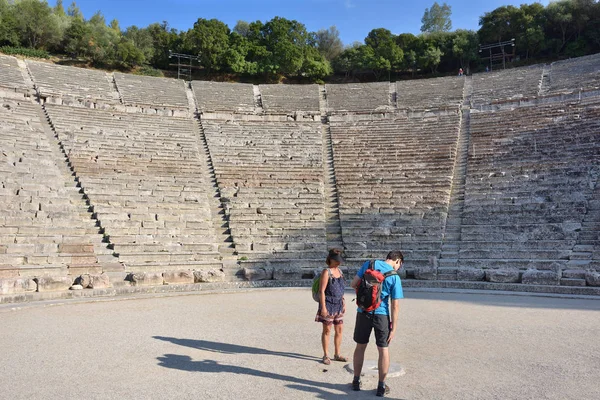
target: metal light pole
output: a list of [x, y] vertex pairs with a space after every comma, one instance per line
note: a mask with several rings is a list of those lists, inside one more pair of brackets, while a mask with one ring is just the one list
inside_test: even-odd
[[[188, 82], [191, 81], [192, 75], [192, 64], [194, 60], [199, 61], [199, 57], [197, 56], [186, 54], [174, 53], [169, 49], [169, 58], [177, 57], [178, 67], [178, 79], [182, 79], [182, 75], [186, 77]], [[182, 60], [189, 60], [189, 64], [182, 64]]]
[[513, 37], [513, 39], [495, 44], [481, 45], [479, 47], [479, 53], [482, 53], [483, 50], [489, 50], [490, 67], [490, 71], [492, 71], [493, 67], [492, 49], [497, 48], [501, 48], [502, 53], [503, 65], [504, 70], [505, 68], [505, 63], [506, 57], [504, 49], [504, 47], [509, 45], [513, 47], [515, 47], [515, 40]]

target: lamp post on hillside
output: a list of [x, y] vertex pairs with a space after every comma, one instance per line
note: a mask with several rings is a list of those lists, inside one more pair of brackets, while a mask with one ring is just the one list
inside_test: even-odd
[[[192, 77], [192, 63], [195, 59], [195, 61], [199, 61], [199, 56], [197, 56], [186, 54], [174, 53], [169, 49], [169, 59], [176, 57], [178, 62], [178, 79], [182, 79], [182, 77], [188, 77], [187, 81], [190, 82]], [[182, 60], [189, 60], [189, 64], [182, 64]]]

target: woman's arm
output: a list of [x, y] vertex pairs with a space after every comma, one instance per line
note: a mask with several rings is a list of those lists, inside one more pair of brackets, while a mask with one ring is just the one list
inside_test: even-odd
[[325, 291], [328, 284], [329, 278], [329, 273], [328, 269], [324, 269], [321, 274], [320, 281], [319, 290], [321, 311], [321, 315], [325, 316], [328, 315], [327, 309], [326, 306], [326, 300]]

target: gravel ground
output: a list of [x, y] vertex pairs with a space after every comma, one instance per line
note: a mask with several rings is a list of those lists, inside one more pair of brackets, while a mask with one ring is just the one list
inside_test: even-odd
[[[374, 398], [375, 380], [365, 379], [363, 392], [352, 392], [349, 385], [351, 376], [340, 362], [327, 366], [320, 363], [320, 325], [313, 322], [317, 307], [307, 289], [269, 289], [238, 292], [101, 300], [0, 306], [1, 399], [235, 399]], [[478, 294], [406, 292], [402, 302], [399, 332], [390, 349], [392, 362], [399, 363], [406, 372], [404, 376], [388, 379], [392, 399], [600, 399], [600, 301], [596, 300]], [[349, 305], [343, 340], [343, 352], [350, 358], [353, 350], [352, 333], [356, 311]], [[373, 342], [367, 350], [366, 359], [376, 360], [376, 350]], [[347, 294], [348, 305], [353, 296]]]

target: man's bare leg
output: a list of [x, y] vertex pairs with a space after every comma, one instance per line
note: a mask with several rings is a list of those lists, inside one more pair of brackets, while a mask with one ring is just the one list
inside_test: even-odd
[[388, 348], [377, 347], [379, 355], [378, 360], [378, 364], [379, 382], [384, 382], [386, 378], [389, 369], [390, 361]]
[[364, 357], [365, 351], [367, 347], [367, 344], [357, 344], [355, 350], [353, 358], [354, 376], [356, 378], [360, 378], [364, 361]]

